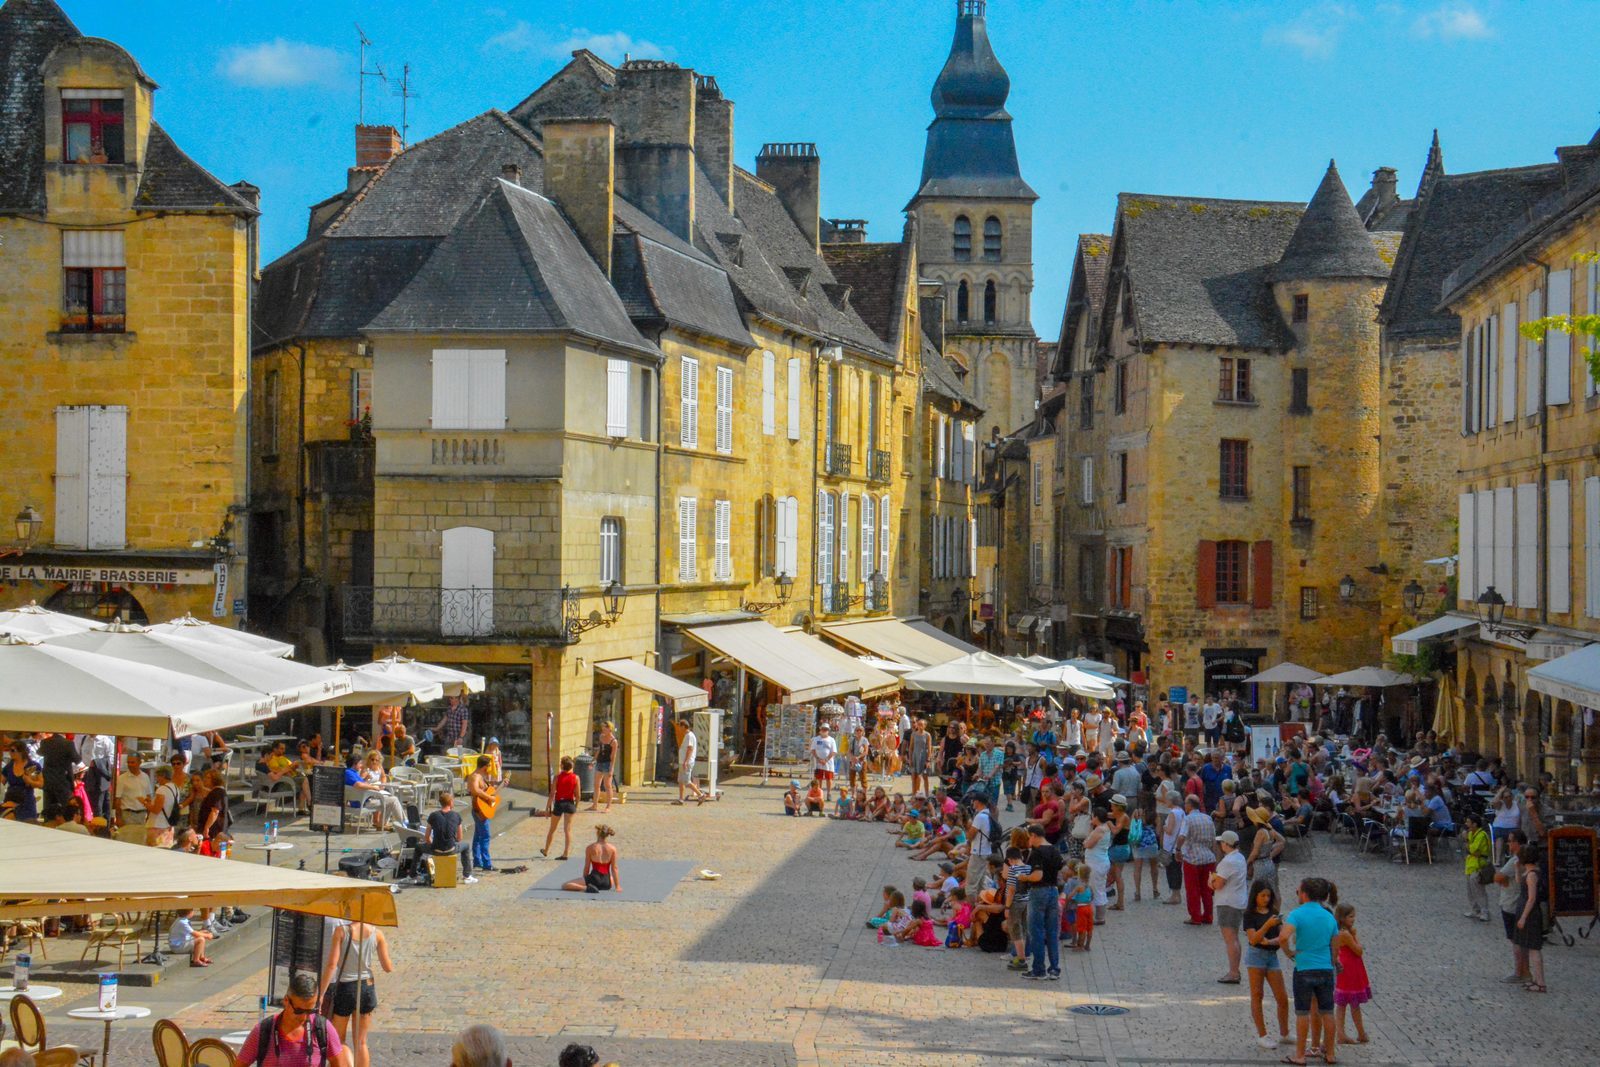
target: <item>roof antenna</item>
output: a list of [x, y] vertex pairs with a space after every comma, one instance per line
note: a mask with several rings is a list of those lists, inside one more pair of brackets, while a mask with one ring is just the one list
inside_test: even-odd
[[391, 95], [398, 97], [402, 100], [401, 144], [404, 148], [408, 143], [409, 122], [408, 117], [408, 106], [410, 100], [420, 98], [420, 94], [412, 86], [410, 75], [410, 63], [404, 63], [402, 69], [402, 75], [399, 86], [391, 88]]
[[360, 42], [358, 54], [358, 124], [365, 125], [364, 116], [365, 84], [367, 78], [374, 77], [386, 83], [387, 77], [380, 64], [374, 64], [375, 69], [370, 71], [366, 69], [366, 52], [373, 44], [358, 24], [355, 24]]

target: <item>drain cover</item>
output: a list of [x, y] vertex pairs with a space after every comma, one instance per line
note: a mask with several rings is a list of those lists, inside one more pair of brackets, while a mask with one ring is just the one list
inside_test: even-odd
[[1127, 1014], [1130, 1010], [1120, 1006], [1105, 1004], [1084, 1004], [1075, 1006], [1069, 1009], [1073, 1013], [1082, 1015], [1106, 1017]]

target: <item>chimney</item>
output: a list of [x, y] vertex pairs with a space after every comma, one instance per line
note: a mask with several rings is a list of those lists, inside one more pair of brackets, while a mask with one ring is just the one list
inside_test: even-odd
[[614, 128], [610, 120], [603, 118], [546, 119], [542, 129], [544, 147], [543, 192], [561, 208], [584, 246], [607, 276], [611, 275], [614, 202], [617, 180]]
[[391, 126], [356, 125], [355, 129], [356, 141], [356, 167], [373, 167], [383, 165], [403, 150], [403, 144], [398, 130]]
[[708, 175], [717, 194], [731, 210], [733, 202], [733, 102], [724, 97], [714, 76], [695, 74], [695, 113], [694, 146], [697, 165]]
[[520, 187], [522, 184], [522, 173], [520, 165], [514, 162], [509, 162], [502, 164], [502, 178], [509, 183]]
[[[693, 71], [668, 62], [656, 60], [630, 60], [617, 69], [617, 89], [610, 102], [610, 116], [616, 127], [615, 191], [685, 241], [693, 241], [696, 154], [696, 77]], [[731, 148], [731, 109], [728, 116]]]
[[867, 221], [863, 219], [827, 219], [822, 222], [821, 243], [826, 244], [846, 244], [865, 243], [867, 239]]
[[1397, 170], [1392, 167], [1380, 167], [1373, 172], [1371, 190], [1376, 199], [1375, 210], [1380, 212], [1397, 202]]
[[766, 143], [757, 158], [757, 177], [774, 187], [778, 196], [808, 242], [817, 250], [820, 236], [820, 161], [815, 144], [808, 142]]

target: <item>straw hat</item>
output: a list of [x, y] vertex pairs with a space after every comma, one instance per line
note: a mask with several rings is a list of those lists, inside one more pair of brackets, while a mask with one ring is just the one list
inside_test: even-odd
[[1247, 808], [1247, 812], [1249, 819], [1256, 824], [1264, 826], [1270, 824], [1271, 820], [1271, 814], [1268, 809], [1260, 807]]

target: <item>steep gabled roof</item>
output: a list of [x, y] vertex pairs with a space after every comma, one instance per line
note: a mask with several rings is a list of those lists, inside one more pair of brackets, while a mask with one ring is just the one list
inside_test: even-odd
[[152, 123], [150, 130], [141, 182], [133, 201], [134, 208], [141, 209], [184, 210], [222, 210], [255, 214], [257, 210], [230, 188], [184, 153], [160, 125]]
[[1050, 375], [1061, 378], [1071, 371], [1069, 363], [1080, 323], [1085, 323], [1092, 337], [1103, 310], [1111, 265], [1111, 236], [1102, 234], [1080, 234], [1078, 240], [1062, 323], [1055, 347], [1053, 365], [1047, 370]]
[[850, 305], [890, 351], [898, 352], [905, 321], [904, 312], [910, 255], [910, 246], [903, 242], [865, 242], [824, 244], [821, 253], [839, 283], [850, 287]]
[[922, 348], [922, 385], [924, 392], [954, 404], [959, 407], [966, 407], [977, 413], [984, 411], [974, 396], [965, 386], [960, 376], [948, 359], [932, 342], [925, 338]]
[[1303, 214], [1273, 274], [1276, 280], [1298, 280], [1344, 278], [1387, 278], [1390, 272], [1388, 265], [1383, 262], [1340, 177], [1335, 163], [1331, 159], [1323, 179]]
[[616, 199], [611, 282], [633, 320], [675, 326], [720, 339], [744, 348], [754, 347], [755, 341], [747, 329], [727, 273], [702, 252], [674, 235], [631, 204]]
[[[1289, 202], [1226, 200], [1125, 193], [1120, 194], [1116, 228], [1113, 238], [1113, 283], [1107, 297], [1117, 294], [1117, 279], [1131, 290], [1139, 337], [1146, 343], [1194, 344], [1284, 350], [1294, 343], [1271, 296], [1270, 278], [1305, 210], [1302, 204]], [[1101, 336], [1115, 316], [1102, 315]]]
[[475, 207], [467, 212], [404, 289], [366, 328], [372, 331], [527, 333], [532, 332], [567, 332], [658, 356], [657, 350], [638, 333], [615, 291], [585, 250], [554, 204], [543, 196], [498, 179]]
[[439, 244], [438, 237], [336, 240], [314, 238], [285, 254], [263, 272], [255, 300], [255, 347], [269, 346], [291, 338], [354, 337], [397, 296]]

